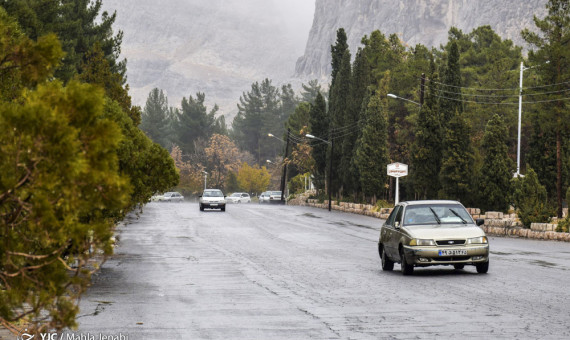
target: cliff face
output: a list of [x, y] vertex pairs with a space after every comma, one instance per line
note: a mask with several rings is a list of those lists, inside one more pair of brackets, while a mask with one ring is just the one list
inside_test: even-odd
[[396, 32], [405, 43], [412, 46], [418, 43], [429, 46], [438, 46], [446, 42], [449, 28], [455, 26], [467, 33], [478, 26], [489, 25], [504, 39], [511, 39], [516, 45], [524, 45], [519, 32], [526, 27], [534, 28], [533, 15], [543, 17], [546, 13], [545, 5], [548, 0], [374, 0], [316, 0], [316, 7], [313, 24], [309, 36], [304, 54], [296, 63], [296, 76], [305, 79], [315, 78], [324, 80], [330, 76], [330, 45], [335, 43], [337, 29], [343, 27], [347, 33], [349, 46], [353, 56], [362, 38], [378, 28], [385, 36]]

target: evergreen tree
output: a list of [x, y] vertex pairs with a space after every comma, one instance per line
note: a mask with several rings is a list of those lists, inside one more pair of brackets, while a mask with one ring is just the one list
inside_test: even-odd
[[352, 76], [350, 82], [350, 88], [348, 108], [344, 115], [342, 132], [343, 138], [339, 140], [340, 147], [342, 154], [340, 165], [340, 173], [345, 193], [348, 194], [352, 193], [356, 194], [359, 190], [360, 184], [357, 167], [355, 165], [355, 154], [356, 142], [359, 136], [359, 127], [363, 102], [367, 98], [368, 88], [370, 85], [370, 68], [365, 50], [359, 48], [354, 60]]
[[25, 33], [34, 40], [41, 36], [52, 32], [56, 34], [62, 43], [65, 56], [60, 68], [56, 71], [56, 77], [66, 82], [70, 80], [77, 74], [83, 73], [82, 65], [86, 56], [98, 42], [113, 72], [119, 74], [124, 83], [126, 79], [126, 60], [119, 61], [120, 49], [123, 35], [121, 31], [114, 35], [112, 27], [116, 19], [116, 12], [110, 15], [106, 12], [101, 12], [102, 0], [64, 0], [56, 1], [34, 0], [13, 0], [1, 2], [8, 13], [17, 19]]
[[174, 132], [176, 140], [176, 144], [180, 146], [184, 154], [194, 153], [196, 150], [195, 144], [198, 140], [207, 141], [211, 135], [215, 121], [215, 115], [219, 107], [216, 104], [208, 113], [205, 103], [205, 93], [197, 93], [195, 99], [190, 95], [188, 98], [184, 97], [181, 103], [181, 109], [175, 118], [176, 122], [174, 128]]
[[[440, 189], [439, 175], [441, 168], [441, 163], [444, 134], [440, 115], [437, 108], [437, 98], [434, 96], [437, 90], [434, 83], [427, 88], [425, 96], [424, 103], [419, 112], [414, 132], [415, 138], [412, 147], [411, 178], [413, 179], [415, 190], [422, 199], [433, 199], [437, 197]], [[435, 81], [437, 78], [434, 61], [431, 58], [430, 65], [430, 75], [429, 79]]]
[[307, 84], [302, 84], [302, 90], [300, 94], [301, 96], [301, 101], [313, 104], [315, 100], [318, 93], [322, 93], [321, 85], [319, 84], [317, 79], [313, 79], [315, 80], [309, 80]]
[[501, 211], [505, 212], [508, 210], [511, 196], [511, 179], [514, 166], [513, 162], [508, 156], [507, 138], [508, 138], [507, 128], [502, 119], [499, 115], [495, 115], [489, 122], [486, 129], [482, 145], [484, 156], [484, 165], [481, 171], [481, 180], [479, 192], [481, 196], [478, 206], [487, 211]]
[[387, 136], [387, 101], [388, 85], [390, 81], [389, 71], [387, 71], [377, 91], [370, 99], [365, 112], [365, 118], [366, 120], [363, 131], [356, 150], [355, 163], [359, 170], [362, 189], [365, 195], [372, 198], [374, 205], [378, 196], [383, 194], [387, 180], [386, 167], [390, 160], [388, 155]]
[[335, 44], [331, 46], [331, 65], [332, 69], [331, 74], [331, 89], [334, 85], [336, 80], [337, 74], [341, 68], [341, 65], [343, 62], [345, 52], [349, 49], [347, 41], [347, 37], [344, 28], [339, 28], [337, 31], [337, 36]]
[[[333, 161], [332, 178], [333, 192], [337, 192], [341, 194], [344, 184], [341, 177], [342, 169], [350, 169], [350, 158], [343, 160], [342, 153], [342, 143], [346, 126], [345, 122], [349, 120], [348, 118], [350, 107], [350, 82], [351, 74], [350, 53], [347, 48], [344, 53], [335, 79], [332, 82], [330, 93], [329, 105], [329, 109], [328, 113], [330, 118], [331, 126], [333, 133], [331, 137], [337, 141], [338, 147], [334, 148], [332, 155]], [[340, 129], [337, 133], [334, 129]]]
[[556, 154], [556, 190], [557, 212], [558, 217], [562, 217], [562, 198], [564, 191], [563, 166], [564, 132], [570, 129], [570, 111], [568, 102], [560, 100], [561, 94], [556, 91], [564, 88], [565, 84], [570, 81], [570, 5], [568, 0], [549, 0], [546, 6], [549, 15], [542, 19], [534, 17], [534, 21], [540, 33], [532, 32], [528, 29], [522, 30], [522, 35], [526, 42], [530, 44], [533, 50], [529, 51], [528, 57], [530, 61], [536, 65], [542, 65], [537, 70], [545, 84], [560, 84], [555, 87], [549, 87], [549, 94], [542, 97], [545, 101], [542, 105], [541, 119], [544, 120], [544, 131], [550, 130], [555, 132]]
[[455, 114], [447, 124], [445, 131], [445, 147], [443, 153], [440, 175], [441, 189], [440, 197], [446, 199], [452, 199], [460, 201], [464, 204], [472, 204], [471, 189], [474, 173], [473, 168], [474, 160], [470, 137], [470, 129], [463, 116], [456, 112]]
[[453, 118], [456, 113], [461, 114], [463, 110], [461, 91], [462, 82], [461, 81], [461, 76], [459, 60], [460, 56], [458, 46], [456, 41], [452, 40], [448, 48], [447, 65], [444, 72], [443, 79], [443, 83], [442, 90], [446, 91], [444, 98], [440, 99], [440, 110], [444, 124], [446, 124]]
[[169, 110], [167, 98], [162, 90], [154, 88], [149, 94], [142, 114], [140, 128], [150, 139], [167, 149], [170, 149], [170, 129]]
[[280, 92], [278, 88], [274, 87], [269, 79], [265, 79], [261, 83], [257, 82], [253, 83], [249, 92], [243, 94], [238, 105], [238, 113], [232, 124], [232, 135], [238, 146], [243, 150], [251, 152], [255, 157], [257, 164], [264, 164], [265, 160], [274, 158], [281, 151], [283, 146], [281, 142], [273, 138], [268, 137], [269, 132], [275, 136], [282, 136], [284, 133], [283, 117]]
[[[319, 91], [316, 96], [314, 104], [312, 104], [309, 113], [309, 129], [312, 135], [325, 139], [329, 134], [330, 122], [327, 113], [325, 100]], [[314, 144], [312, 150], [312, 156], [315, 161], [315, 169], [316, 173], [314, 174], [317, 190], [324, 190], [327, 170], [327, 144], [320, 142]]]
[[443, 132], [438, 114], [430, 105], [424, 105], [419, 113], [415, 133], [415, 140], [412, 149], [412, 158], [411, 175], [415, 185], [415, 189], [423, 199], [436, 199], [440, 188], [439, 175], [441, 167], [442, 148]]
[[527, 172], [525, 177], [518, 177], [513, 179], [513, 185], [514, 191], [512, 200], [518, 216], [525, 227], [529, 228], [532, 222], [541, 223], [548, 222], [554, 211], [548, 205], [547, 195], [545, 187], [541, 184], [535, 171], [531, 168], [527, 166]]

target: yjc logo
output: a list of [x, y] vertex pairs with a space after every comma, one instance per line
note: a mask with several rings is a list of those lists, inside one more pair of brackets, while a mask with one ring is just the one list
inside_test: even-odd
[[18, 334], [17, 339], [18, 340], [29, 340], [34, 339], [35, 335], [28, 334], [28, 329], [24, 329]]

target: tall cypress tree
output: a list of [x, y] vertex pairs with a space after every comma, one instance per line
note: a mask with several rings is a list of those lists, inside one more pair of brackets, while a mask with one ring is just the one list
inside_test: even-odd
[[366, 122], [363, 129], [362, 136], [359, 140], [356, 150], [355, 163], [358, 168], [362, 189], [365, 195], [372, 198], [374, 204], [377, 197], [381, 195], [385, 190], [385, 186], [387, 178], [386, 170], [386, 166], [389, 162], [389, 158], [387, 142], [387, 101], [388, 85], [390, 81], [389, 71], [387, 71], [381, 81], [380, 87], [377, 91], [371, 98], [366, 108], [365, 115]]
[[442, 114], [444, 123], [449, 122], [457, 111], [460, 115], [463, 111], [461, 88], [462, 84], [459, 60], [460, 54], [456, 40], [452, 40], [448, 48], [447, 65], [444, 72], [443, 79], [444, 86], [442, 86], [442, 90], [446, 91], [444, 96], [445, 98], [440, 99], [440, 111]]
[[[329, 111], [328, 111], [333, 132], [331, 135], [335, 140], [338, 146], [334, 148], [332, 155], [333, 160], [332, 181], [333, 191], [340, 193], [344, 184], [340, 175], [343, 167], [342, 158], [342, 137], [344, 137], [343, 130], [340, 130], [338, 134], [333, 131], [345, 125], [346, 117], [350, 109], [350, 84], [351, 72], [350, 53], [347, 46], [338, 65], [338, 69], [334, 69], [335, 54], [333, 52], [333, 70], [334, 78], [332, 79], [331, 86], [329, 104]], [[341, 51], [337, 48], [331, 48], [335, 53]], [[350, 163], [348, 161], [348, 169]]]
[[[328, 136], [330, 125], [329, 118], [326, 111], [326, 105], [324, 97], [318, 92], [313, 105], [312, 103], [309, 115], [309, 129], [312, 135], [324, 138]], [[317, 143], [313, 145], [312, 152], [312, 156], [315, 161], [315, 183], [318, 190], [324, 190], [327, 170], [327, 145], [323, 143]]]
[[487, 125], [482, 145], [484, 156], [484, 165], [481, 170], [481, 184], [480, 193], [482, 198], [478, 205], [485, 210], [500, 211], [507, 211], [508, 209], [511, 196], [511, 174], [514, 169], [513, 161], [508, 157], [508, 130], [503, 120], [499, 115], [495, 114]]
[[195, 153], [195, 143], [199, 138], [206, 142], [210, 137], [215, 120], [215, 115], [219, 107], [216, 105], [208, 112], [205, 102], [205, 93], [197, 93], [195, 99], [191, 96], [182, 99], [181, 108], [177, 115], [174, 130], [176, 142], [185, 154]]
[[441, 198], [458, 200], [466, 204], [472, 204], [471, 190], [473, 175], [473, 170], [474, 160], [470, 137], [470, 128], [463, 116], [456, 111], [455, 114], [447, 124], [445, 132], [445, 146], [440, 174], [440, 178], [442, 189], [440, 193]]
[[344, 115], [342, 130], [339, 132], [343, 138], [339, 140], [340, 147], [342, 154], [340, 165], [340, 175], [344, 188], [344, 192], [348, 194], [357, 192], [360, 186], [360, 182], [358, 178], [357, 168], [354, 163], [356, 143], [359, 136], [358, 124], [361, 118], [361, 113], [363, 102], [367, 97], [368, 86], [370, 85], [370, 69], [367, 58], [363, 49], [359, 49], [355, 57], [352, 75], [350, 82], [350, 91], [348, 107]]

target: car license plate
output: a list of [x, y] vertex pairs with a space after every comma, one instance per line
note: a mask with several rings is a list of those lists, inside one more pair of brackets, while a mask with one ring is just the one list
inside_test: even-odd
[[439, 250], [439, 256], [452, 256], [463, 255], [467, 255], [467, 250]]
[[212, 204], [209, 205], [211, 206], [218, 206], [218, 204], [216, 203]]

